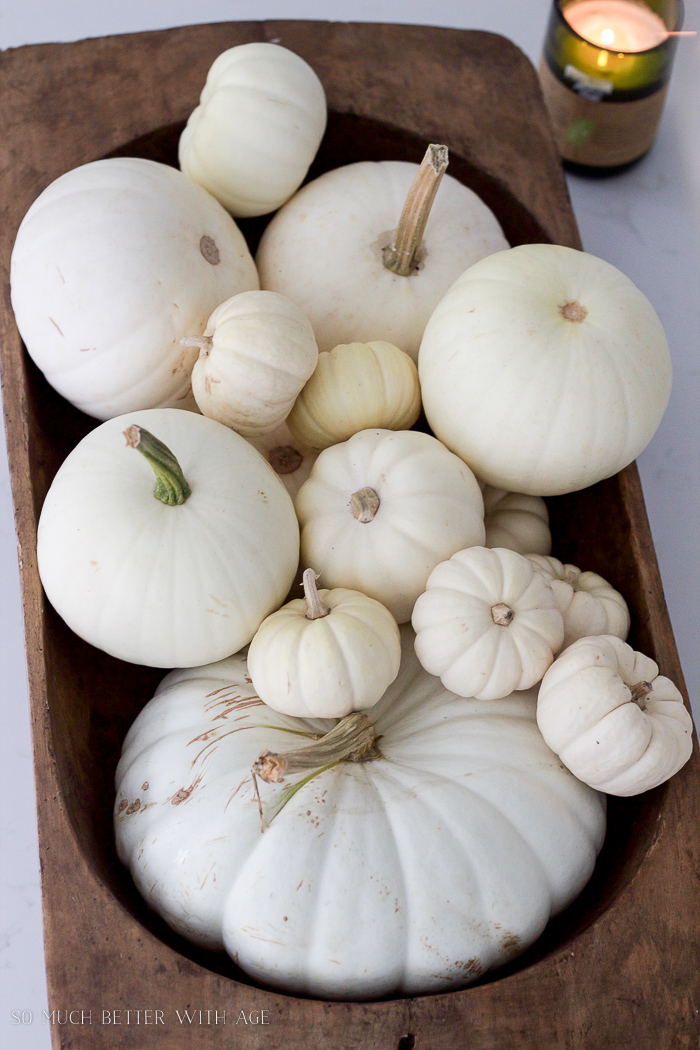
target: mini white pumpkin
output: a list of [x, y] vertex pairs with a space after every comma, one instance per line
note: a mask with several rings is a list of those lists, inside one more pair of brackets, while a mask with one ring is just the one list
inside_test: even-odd
[[37, 557], [41, 579], [50, 603], [80, 637], [120, 659], [151, 666], [169, 667], [202, 664], [234, 652], [249, 642], [262, 620], [284, 600], [296, 571], [298, 556], [298, 527], [290, 497], [271, 468], [248, 442], [227, 428], [202, 416], [170, 408], [131, 413], [111, 420], [89, 433], [62, 463], [46, 497], [39, 520]]
[[43, 191], [23, 218], [13, 250], [11, 272], [12, 302], [18, 326], [31, 357], [55, 389], [83, 412], [103, 420], [127, 411], [170, 406], [195, 409], [189, 381], [197, 350], [180, 346], [182, 336], [202, 334], [212, 310], [231, 295], [259, 287], [256, 269], [242, 235], [227, 212], [208, 194], [170, 166], [138, 158], [114, 158], [94, 162], [67, 172]]
[[492, 548], [498, 547], [510, 549], [524, 555], [531, 553], [547, 555], [551, 552], [551, 537], [548, 511], [545, 502], [541, 497], [512, 492], [481, 483], [485, 510], [486, 546]]
[[564, 619], [565, 633], [562, 648], [583, 637], [595, 635], [614, 635], [625, 641], [630, 628], [630, 615], [625, 599], [601, 576], [593, 572], [583, 572], [574, 565], [564, 564], [556, 558], [537, 555], [527, 555], [532, 564], [549, 582], [555, 597], [556, 604]]
[[425, 413], [435, 434], [492, 486], [543, 496], [569, 492], [588, 486], [621, 470], [644, 449], [656, 431], [671, 393], [671, 362], [663, 328], [651, 304], [626, 276], [602, 259], [563, 246], [547, 244], [525, 244], [480, 260], [457, 280], [432, 314], [420, 346], [419, 371]]
[[[263, 287], [281, 292], [296, 302], [312, 322], [320, 351], [329, 351], [341, 342], [385, 340], [399, 346], [416, 361], [421, 335], [432, 312], [449, 287], [466, 268], [484, 256], [508, 246], [496, 218], [476, 194], [448, 175], [443, 178], [433, 204], [435, 181], [421, 184], [421, 203], [432, 208], [427, 225], [417, 231], [418, 248], [407, 276], [390, 270], [394, 257], [390, 254], [404, 203], [421, 171], [439, 181], [447, 162], [435, 160], [426, 166], [397, 161], [361, 162], [332, 170], [302, 188], [271, 221], [262, 238], [256, 258]], [[420, 219], [420, 205], [407, 210], [406, 223], [426, 222], [427, 212]], [[408, 236], [409, 252], [416, 246]]]
[[324, 89], [312, 68], [300, 56], [285, 48], [262, 41], [232, 47], [218, 56], [209, 70], [199, 104], [190, 117], [180, 139], [179, 160], [183, 172], [206, 189], [235, 216], [254, 216], [274, 211], [292, 195], [301, 183], [317, 151], [326, 126], [327, 113]]
[[318, 351], [312, 327], [300, 310], [284, 296], [268, 291], [242, 292], [221, 304], [210, 317], [204, 335], [184, 338], [181, 343], [199, 347], [200, 354], [192, 373], [193, 394], [201, 412], [248, 437], [270, 432], [284, 421], [301, 389], [314, 371], [318, 360]]
[[302, 563], [315, 565], [329, 587], [350, 587], [379, 600], [401, 624], [409, 620], [416, 599], [423, 590], [430, 572], [441, 561], [467, 546], [484, 543], [483, 502], [478, 484], [467, 466], [430, 435], [414, 431], [366, 430], [322, 452], [294, 502], [302, 529]]
[[[453, 991], [520, 953], [540, 935], [550, 916], [564, 909], [587, 883], [605, 832], [605, 800], [569, 774], [545, 745], [535, 723], [535, 696], [524, 692], [496, 702], [461, 700], [420, 667], [413, 651], [413, 633], [406, 628], [400, 674], [376, 707], [336, 723], [295, 718], [270, 710], [256, 696], [242, 655], [206, 667], [168, 675], [128, 732], [116, 777], [115, 827], [118, 853], [145, 899], [177, 932], [207, 949], [225, 949], [252, 978], [288, 993], [349, 1000]], [[261, 750], [276, 750], [259, 763], [288, 778], [290, 787], [261, 784], [266, 824], [263, 834], [250, 766]], [[303, 755], [297, 750], [296, 765], [285, 749], [300, 748], [321, 732], [328, 735], [306, 751], [306, 772], [296, 776]], [[348, 760], [364, 746], [366, 761]]]
[[346, 440], [361, 430], [374, 429], [409, 430], [420, 414], [421, 402], [417, 369], [412, 360], [395, 345], [382, 341], [342, 344], [319, 355], [317, 367], [299, 395], [287, 419], [291, 432], [305, 445], [319, 451]]
[[357, 591], [341, 588], [317, 591], [315, 570], [306, 569], [303, 576], [305, 598], [293, 600], [264, 620], [251, 642], [248, 653], [248, 666], [253, 685], [259, 697], [274, 710], [301, 717], [341, 718], [353, 711], [365, 710], [375, 704], [398, 674], [401, 654], [399, 630], [395, 620], [383, 605]]
[[304, 447], [294, 438], [285, 422], [276, 427], [274, 431], [263, 435], [246, 438], [269, 463], [277, 474], [293, 500], [301, 486], [308, 478], [319, 454]]
[[658, 664], [612, 635], [583, 638], [573, 643], [558, 657], [547, 672], [540, 687], [537, 709], [537, 720], [544, 739], [565, 765], [583, 782], [610, 794], [624, 796], [634, 795], [658, 786], [676, 773], [689, 760], [692, 750], [692, 721], [678, 689], [669, 679], [658, 674]]
[[564, 632], [563, 621], [550, 586], [525, 557], [511, 550], [475, 546], [457, 553], [434, 569], [428, 578], [425, 591], [417, 600], [413, 611], [412, 622], [416, 635], [416, 651], [423, 668], [440, 678], [445, 687], [462, 696], [488, 700], [500, 699], [515, 690], [527, 689], [540, 681], [561, 645]]

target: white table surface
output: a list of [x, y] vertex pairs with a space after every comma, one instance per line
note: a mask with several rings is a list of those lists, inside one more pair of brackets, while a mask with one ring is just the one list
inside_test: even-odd
[[[698, 577], [700, 542], [700, 40], [681, 41], [667, 107], [655, 148], [639, 165], [624, 174], [601, 181], [569, 176], [569, 186], [585, 249], [610, 261], [630, 276], [653, 303], [666, 329], [673, 357], [675, 381], [670, 405], [657, 435], [638, 461], [668, 605], [696, 719], [700, 714], [700, 590]], [[0, 690], [3, 731], [0, 735], [0, 1045], [10, 1050], [49, 1050], [51, 1029], [41, 1019], [47, 1004], [42, 937], [38, 858], [22, 621], [12, 507], [3, 431], [0, 441]], [[0, 48], [215, 21], [284, 18], [413, 23], [492, 30], [513, 39], [536, 64], [540, 52], [551, 0], [191, 0], [9, 0], [0, 0]], [[686, 0], [686, 28], [700, 28], [700, 0]]]

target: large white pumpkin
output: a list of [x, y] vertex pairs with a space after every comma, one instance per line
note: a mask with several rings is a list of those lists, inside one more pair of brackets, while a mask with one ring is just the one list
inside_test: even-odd
[[315, 72], [301, 57], [286, 48], [263, 42], [253, 42], [228, 49], [218, 56], [209, 70], [199, 104], [191, 115], [180, 139], [179, 158], [182, 171], [212, 194], [235, 216], [254, 216], [274, 211], [290, 197], [302, 182], [318, 148], [325, 129], [327, 116], [324, 90]]
[[490, 485], [536, 495], [554, 495], [577, 490], [616, 473], [639, 455], [656, 431], [671, 393], [671, 362], [663, 328], [651, 304], [626, 276], [608, 263], [588, 254], [557, 245], [531, 244], [494, 254], [466, 271], [443, 298], [427, 326], [420, 349], [419, 370], [425, 413], [436, 435]]
[[437, 191], [418, 256], [418, 269], [405, 278], [384, 267], [383, 251], [390, 243], [419, 165], [398, 161], [358, 162], [326, 173], [298, 192], [271, 221], [262, 238], [256, 258], [263, 288], [278, 291], [292, 299], [311, 320], [321, 353], [341, 344], [381, 340], [393, 343], [416, 359], [422, 333], [431, 313], [449, 287], [465, 269], [484, 256], [508, 246], [495, 216], [476, 194], [446, 174]]
[[[299, 544], [298, 528], [291, 499], [272, 469], [246, 440], [212, 419], [171, 408], [131, 413], [110, 420], [87, 435], [62, 464], [46, 496], [39, 523], [37, 553], [40, 576], [50, 603], [80, 637], [120, 659], [156, 667], [193, 666], [229, 655], [248, 643], [264, 618], [284, 600], [296, 572]], [[126, 441], [131, 427], [149, 430], [175, 457], [192, 493], [179, 505], [168, 505], [154, 495], [156, 479], [150, 462]]]
[[[205, 668], [169, 674], [128, 732], [116, 778], [115, 824], [118, 853], [148, 903], [179, 933], [205, 948], [225, 949], [251, 977], [284, 991], [347, 1000], [453, 991], [520, 953], [539, 936], [551, 916], [566, 907], [588, 881], [605, 832], [604, 799], [570, 775], [545, 745], [535, 723], [535, 693], [519, 693], [498, 701], [466, 701], [448, 692], [417, 663], [411, 629], [404, 629], [400, 675], [374, 708], [358, 716], [379, 738], [380, 757], [364, 762], [345, 761], [317, 774], [289, 775], [281, 786], [260, 784], [266, 825], [263, 832], [250, 772], [253, 761], [263, 750], [288, 751], [313, 742], [307, 736], [332, 729], [332, 721], [297, 719], [270, 710], [255, 696], [242, 654]], [[287, 782], [300, 790], [285, 795]]]
[[97, 161], [67, 172], [43, 191], [23, 218], [13, 250], [11, 273], [12, 302], [19, 330], [32, 358], [55, 389], [84, 412], [103, 420], [127, 411], [166, 406], [195, 408], [189, 378], [199, 351], [179, 345], [181, 337], [202, 334], [212, 311], [229, 296], [259, 287], [256, 269], [244, 240], [233, 220], [211, 196], [172, 167], [139, 158], [115, 158]]

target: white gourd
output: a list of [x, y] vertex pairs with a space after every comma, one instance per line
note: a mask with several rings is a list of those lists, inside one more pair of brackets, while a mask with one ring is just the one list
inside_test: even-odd
[[314, 569], [306, 569], [303, 579], [305, 598], [293, 600], [264, 620], [251, 642], [248, 653], [248, 666], [253, 685], [259, 697], [274, 710], [301, 717], [338, 718], [374, 706], [398, 674], [401, 650], [398, 625], [386, 608], [374, 599], [350, 589], [317, 590]]
[[671, 362], [663, 328], [651, 304], [630, 279], [608, 263], [589, 254], [552, 244], [525, 244], [480, 260], [456, 281], [433, 312], [420, 345], [419, 372], [425, 413], [434, 433], [490, 485], [540, 496], [560, 494], [586, 487], [621, 470], [644, 449], [656, 431], [671, 393]]
[[[320, 351], [329, 351], [338, 344], [382, 340], [394, 343], [416, 360], [421, 337], [429, 316], [452, 283], [476, 260], [508, 246], [494, 214], [472, 191], [448, 175], [442, 179], [410, 273], [405, 276], [386, 267], [385, 254], [394, 241], [403, 206], [420, 166], [400, 161], [358, 162], [329, 171], [301, 189], [274, 217], [264, 233], [256, 257], [263, 287], [281, 292], [296, 302], [313, 323]], [[440, 179], [446, 160], [441, 171], [435, 170], [434, 179]]]
[[199, 104], [191, 115], [180, 139], [179, 158], [182, 171], [209, 192], [235, 216], [261, 215], [276, 210], [291, 196], [302, 182], [317, 151], [326, 126], [327, 113], [324, 89], [312, 68], [300, 56], [285, 48], [262, 41], [232, 47], [218, 56], [209, 70]]
[[343, 344], [319, 355], [317, 367], [299, 395], [287, 419], [290, 429], [304, 445], [319, 451], [346, 440], [361, 430], [370, 429], [408, 430], [418, 419], [421, 406], [419, 381], [416, 366], [408, 355], [392, 344], [381, 341]]
[[[283, 601], [296, 572], [299, 545], [298, 528], [291, 499], [272, 469], [249, 443], [229, 429], [203, 416], [171, 409], [129, 413], [106, 422], [86, 436], [60, 466], [44, 502], [38, 528], [38, 567], [48, 600], [78, 636], [121, 660], [158, 667], [198, 665], [229, 655], [248, 643], [264, 618]], [[149, 439], [152, 434], [167, 447], [163, 451]], [[156, 479], [164, 500], [155, 496]]]
[[[208, 667], [170, 673], [128, 731], [116, 777], [115, 825], [118, 853], [147, 902], [181, 935], [208, 949], [225, 949], [253, 979], [284, 992], [321, 998], [358, 1000], [454, 991], [519, 954], [540, 935], [550, 917], [565, 908], [587, 883], [605, 832], [604, 799], [570, 775], [545, 745], [535, 723], [535, 694], [521, 693], [496, 702], [463, 700], [448, 692], [417, 663], [411, 629], [404, 629], [400, 674], [375, 707], [337, 723], [334, 736], [344, 747], [316, 740], [317, 756], [299, 777], [300, 751], [296, 763], [279, 753], [302, 748], [333, 727], [333, 721], [295, 718], [270, 710], [255, 695], [242, 654]], [[263, 806], [264, 834], [251, 773], [252, 762], [267, 748], [276, 753], [255, 763]], [[270, 767], [285, 777], [282, 784], [260, 782]], [[367, 761], [338, 761], [363, 747]], [[320, 762], [333, 765], [314, 777]]]
[[32, 358], [58, 392], [85, 413], [103, 420], [128, 411], [167, 406], [195, 409], [189, 379], [198, 351], [180, 346], [182, 336], [202, 334], [210, 314], [221, 302], [236, 293], [259, 288], [256, 268], [240, 231], [225, 210], [208, 194], [170, 166], [138, 158], [113, 158], [87, 164], [64, 174], [43, 191], [24, 217], [13, 248], [11, 274], [12, 302], [19, 330]]
[[410, 619], [415, 600], [424, 589], [427, 578], [436, 565], [459, 550], [484, 542], [483, 503], [478, 483], [467, 466], [430, 435], [414, 431], [365, 430], [342, 443], [321, 452], [306, 483], [300, 489], [294, 503], [302, 530], [302, 563], [315, 566], [329, 587], [346, 587], [361, 591], [384, 604], [400, 624]]
[[551, 537], [547, 507], [542, 497], [512, 492], [481, 483], [485, 509], [486, 546], [492, 548], [498, 547], [510, 549], [524, 555], [531, 553], [547, 555], [551, 552]]
[[312, 327], [299, 309], [289, 300], [275, 292], [249, 291], [232, 297], [218, 307], [209, 319], [203, 336], [186, 338], [182, 344], [199, 346], [200, 354], [192, 373], [192, 388], [197, 405], [203, 414], [220, 422], [246, 437], [261, 435], [273, 430], [285, 420], [298, 394], [315, 369], [318, 359], [318, 352]]
[[658, 665], [614, 635], [581, 638], [572, 644], [555, 660], [541, 684], [537, 708], [537, 720], [544, 739], [561, 760], [581, 781], [609, 794], [631, 796], [653, 788], [669, 779], [689, 760], [692, 750], [692, 721], [677, 687], [667, 678], [658, 674]]
[[514, 690], [527, 689], [540, 681], [561, 645], [564, 633], [562, 614], [557, 610], [551, 586], [526, 558], [511, 550], [476, 546], [457, 553], [434, 569], [414, 607], [412, 622], [416, 635], [416, 651], [423, 668], [440, 678], [445, 687], [462, 696], [493, 700], [506, 696]]
[[295, 439], [284, 421], [270, 433], [246, 438], [268, 462], [285, 486], [293, 500], [301, 486], [308, 478], [319, 454], [306, 448]]
[[600, 575], [589, 571], [583, 572], [576, 566], [563, 563], [556, 558], [529, 554], [529, 559], [533, 565], [549, 582], [555, 597], [556, 604], [564, 619], [565, 632], [562, 649], [583, 637], [595, 635], [614, 635], [624, 641], [627, 637], [630, 627], [630, 615], [625, 599]]

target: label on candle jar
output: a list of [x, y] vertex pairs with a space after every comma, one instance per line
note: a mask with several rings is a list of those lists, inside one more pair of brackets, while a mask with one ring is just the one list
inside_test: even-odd
[[611, 82], [591, 76], [570, 64], [565, 67], [564, 76], [570, 82], [572, 87], [580, 96], [594, 101], [598, 101], [607, 95], [611, 95], [615, 88]]

